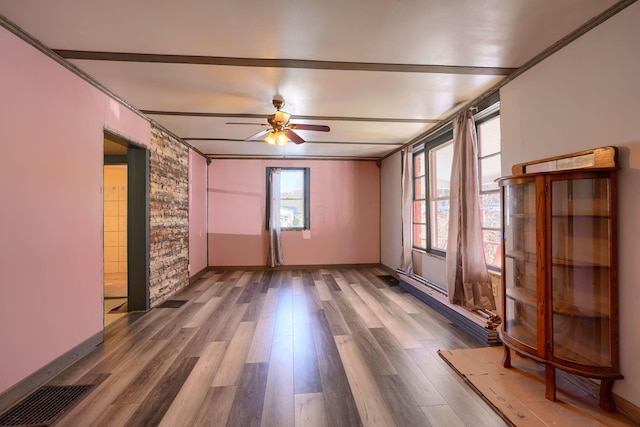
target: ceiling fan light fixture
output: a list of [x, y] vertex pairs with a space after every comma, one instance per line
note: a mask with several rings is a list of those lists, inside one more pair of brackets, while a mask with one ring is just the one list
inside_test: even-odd
[[276, 134], [275, 132], [271, 132], [266, 136], [265, 140], [268, 144], [272, 145], [276, 145]]
[[286, 112], [278, 110], [277, 112], [276, 110], [274, 121], [283, 125], [285, 125], [289, 122], [290, 118], [290, 114]]
[[273, 145], [281, 146], [286, 145], [289, 141], [288, 136], [287, 138], [286, 132], [282, 131], [272, 131], [266, 136], [265, 140], [268, 144]]
[[276, 140], [275, 145], [281, 146], [286, 145], [289, 141], [287, 136], [285, 132], [281, 131], [277, 131], [279, 132], [276, 132]]
[[277, 96], [273, 98], [273, 104], [276, 109], [275, 113], [267, 116], [267, 121], [268, 125], [257, 123], [227, 122], [227, 124], [249, 125], [257, 125], [266, 126], [266, 129], [251, 136], [245, 140], [254, 140], [261, 137], [258, 135], [263, 135], [267, 134], [264, 141], [271, 145], [283, 146], [288, 144], [291, 141], [297, 144], [301, 144], [306, 141], [294, 131], [297, 130], [329, 132], [330, 126], [309, 124], [288, 123], [292, 115], [280, 109], [284, 106], [284, 101], [281, 97]]

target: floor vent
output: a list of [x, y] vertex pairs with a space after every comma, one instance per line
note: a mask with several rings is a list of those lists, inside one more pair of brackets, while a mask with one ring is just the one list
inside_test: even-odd
[[391, 275], [379, 275], [377, 277], [379, 278], [383, 281], [390, 286], [398, 286], [399, 284], [399, 280], [393, 276]]
[[76, 385], [74, 386], [46, 386], [42, 387], [21, 402], [16, 405], [0, 416], [0, 426], [49, 426], [53, 421], [66, 412], [86, 393], [94, 386], [90, 385]]
[[165, 301], [158, 305], [157, 308], [178, 308], [185, 304], [188, 300], [165, 300]]

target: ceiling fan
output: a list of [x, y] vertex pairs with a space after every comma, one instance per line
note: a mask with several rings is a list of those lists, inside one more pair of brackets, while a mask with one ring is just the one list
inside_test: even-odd
[[286, 145], [290, 140], [297, 144], [301, 144], [306, 141], [293, 130], [305, 130], [326, 132], [330, 131], [329, 126], [323, 125], [300, 124], [290, 123], [291, 114], [281, 110], [285, 103], [281, 97], [276, 96], [272, 101], [273, 106], [277, 109], [275, 113], [267, 117], [267, 123], [254, 123], [228, 122], [225, 124], [259, 125], [267, 128], [245, 139], [246, 141], [260, 139], [263, 137], [266, 142], [272, 145]]

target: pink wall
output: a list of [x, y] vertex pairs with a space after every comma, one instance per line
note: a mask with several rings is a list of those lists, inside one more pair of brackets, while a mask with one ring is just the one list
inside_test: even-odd
[[266, 166], [310, 167], [311, 228], [310, 239], [304, 239], [302, 231], [283, 231], [283, 244], [286, 265], [300, 265], [374, 263], [379, 263], [379, 218], [380, 214], [379, 185], [379, 169], [374, 162], [350, 161], [235, 160], [220, 160], [214, 159], [209, 167], [208, 194], [209, 266], [243, 266], [266, 265], [268, 249], [268, 235], [265, 229]]
[[207, 209], [207, 168], [206, 159], [191, 149], [189, 152], [189, 253], [190, 277], [207, 267], [207, 221], [206, 217]]
[[0, 161], [0, 273], [0, 393], [69, 350], [101, 331], [103, 327], [102, 288], [103, 216], [102, 186], [103, 182], [103, 131], [105, 127], [148, 147], [150, 131], [148, 122], [112, 100], [104, 94], [4, 29], [0, 27], [0, 48], [3, 58], [0, 65], [0, 139], [2, 146]]

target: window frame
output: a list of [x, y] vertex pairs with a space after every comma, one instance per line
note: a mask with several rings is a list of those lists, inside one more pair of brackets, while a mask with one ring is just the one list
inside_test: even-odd
[[266, 167], [266, 178], [265, 182], [266, 188], [265, 195], [266, 193], [266, 198], [265, 221], [267, 231], [270, 225], [269, 221], [270, 203], [271, 194], [270, 193], [269, 178], [271, 170], [275, 169], [279, 169], [283, 171], [303, 171], [304, 189], [304, 223], [302, 227], [281, 227], [281, 231], [299, 231], [308, 230], [311, 228], [310, 215], [310, 167]]
[[[425, 200], [427, 212], [426, 217], [426, 247], [415, 246], [414, 238], [414, 226], [421, 223], [414, 222], [414, 212], [412, 209], [412, 248], [415, 250], [425, 252], [439, 257], [446, 258], [446, 251], [432, 247], [431, 214], [431, 188], [432, 184], [429, 179], [431, 174], [431, 165], [429, 160], [430, 152], [453, 140], [453, 123], [449, 124], [427, 139], [414, 145], [413, 155], [412, 170], [413, 202]], [[479, 192], [479, 197], [485, 194], [498, 193], [500, 189], [483, 191], [481, 187], [482, 179], [482, 175], [481, 160], [499, 155], [501, 156], [502, 150], [500, 146], [500, 151], [481, 157], [480, 148], [480, 138], [478, 129], [481, 124], [500, 116], [500, 102], [498, 101], [474, 115], [478, 158], [478, 177], [480, 185]], [[415, 176], [415, 156], [424, 155], [425, 199], [416, 199], [416, 179], [420, 177]], [[502, 268], [488, 263], [487, 259], [487, 268], [491, 271], [499, 273]], [[482, 227], [482, 231], [496, 231], [501, 232], [501, 224], [498, 228], [490, 227]]]
[[[479, 126], [500, 116], [500, 104], [498, 103], [493, 106], [477, 114], [474, 118], [476, 130], [477, 141], [478, 177], [480, 189], [479, 190], [479, 196], [490, 194], [496, 194], [500, 197], [500, 191], [499, 187], [491, 190], [482, 190], [482, 160], [497, 156], [501, 157], [502, 147], [500, 143], [500, 151], [484, 156], [481, 155], [480, 144], [481, 144]], [[487, 231], [494, 231], [502, 233], [501, 223], [498, 227], [489, 227], [481, 226], [482, 232]], [[497, 266], [489, 263], [488, 259], [486, 264], [488, 269], [494, 272], [500, 272], [503, 266]], [[500, 216], [502, 219], [502, 212], [500, 212]]]
[[[425, 200], [426, 208], [426, 243], [425, 247], [415, 246], [412, 233], [412, 248], [442, 257], [446, 257], [446, 252], [432, 246], [431, 241], [431, 183], [429, 179], [431, 172], [429, 157], [430, 152], [453, 140], [453, 126], [449, 125], [428, 141], [416, 146], [413, 153], [414, 157], [414, 163], [411, 165], [415, 165], [415, 155], [424, 155]], [[414, 190], [413, 197], [414, 202], [421, 199], [416, 199], [415, 186], [415, 167], [412, 172]], [[414, 222], [412, 210], [412, 225], [418, 224]]]
[[[424, 147], [420, 147], [411, 153], [412, 157], [412, 195], [413, 199], [411, 215], [412, 221], [412, 248], [415, 250], [426, 250], [426, 246], [424, 247], [416, 245], [414, 237], [415, 237], [415, 228], [417, 224], [425, 227], [425, 235], [428, 228], [428, 214], [425, 214], [425, 223], [420, 222], [416, 222], [415, 215], [415, 203], [422, 201], [427, 207], [427, 191], [426, 187], [427, 181], [427, 174], [426, 165], [423, 159], [423, 174], [419, 175], [416, 175], [416, 157], [421, 155], [424, 156]], [[417, 198], [417, 183], [419, 179], [424, 179], [423, 187], [425, 196], [422, 198]]]

